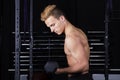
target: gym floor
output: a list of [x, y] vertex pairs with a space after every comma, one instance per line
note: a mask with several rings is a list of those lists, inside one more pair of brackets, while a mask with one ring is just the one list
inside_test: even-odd
[[[105, 80], [104, 74], [93, 74], [93, 80]], [[110, 79], [108, 80], [120, 80], [120, 74], [109, 74], [108, 78]], [[20, 80], [27, 80], [27, 75], [21, 75]], [[36, 79], [37, 79], [37, 78], [36, 77]]]
[[[104, 74], [93, 74], [93, 79], [96, 80], [105, 80]], [[109, 78], [108, 76], [109, 80], [120, 80], [120, 74], [109, 74]]]

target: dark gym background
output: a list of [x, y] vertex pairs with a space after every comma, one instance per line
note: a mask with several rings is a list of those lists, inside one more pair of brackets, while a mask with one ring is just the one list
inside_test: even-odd
[[[35, 53], [39, 52], [42, 55], [34, 54], [34, 56], [48, 56], [49, 50], [48, 48], [45, 54], [44, 52], [46, 51], [41, 49], [44, 48], [50, 44], [54, 44], [54, 42], [49, 43], [49, 40], [55, 40], [55, 38], [62, 40], [58, 43], [62, 43], [60, 44], [56, 44], [52, 46], [51, 50], [51, 56], [63, 56], [60, 60], [57, 61], [63, 60], [63, 62], [60, 62], [61, 66], [66, 66], [64, 62], [65, 59], [64, 56], [64, 52], [60, 50], [62, 52], [57, 52], [61, 54], [55, 54], [57, 51], [58, 46], [63, 47], [62, 42], [63, 44], [64, 35], [60, 36], [57, 37], [54, 33], [48, 33], [50, 32], [48, 28], [47, 29], [44, 23], [40, 21], [40, 14], [44, 7], [48, 5], [49, 4], [57, 4], [57, 6], [63, 10], [70, 21], [72, 23], [76, 26], [79, 27], [84, 30], [86, 34], [87, 34], [89, 39], [93, 38], [97, 38], [96, 37], [97, 34], [101, 36], [102, 34], [102, 43], [104, 43], [104, 36], [105, 26], [105, 14], [106, 0], [33, 0], [33, 32], [37, 32], [33, 34], [35, 40], [48, 40], [44, 43], [45, 42], [37, 43], [42, 45], [40, 46], [38, 45], [34, 46], [35, 50], [34, 51]], [[14, 58], [15, 44], [14, 39], [15, 39], [14, 35], [15, 29], [15, 9], [14, 0], [1, 0], [0, 3], [0, 10], [1, 14], [0, 21], [0, 67], [0, 80], [13, 80], [14, 76]], [[119, 37], [120, 32], [118, 28], [119, 28], [120, 24], [120, 1], [118, 0], [112, 0], [112, 10], [110, 14], [109, 31], [109, 73], [120, 73], [120, 60], [119, 55], [120, 57], [120, 50], [119, 52], [120, 45], [119, 40], [120, 42], [120, 35]], [[21, 8], [20, 17], [20, 28], [21, 32], [29, 32], [30, 25], [29, 23], [30, 15], [29, 4], [29, 0], [27, 0], [27, 6], [25, 9], [24, 0], [21, 0], [20, 4]], [[99, 65], [105, 61], [101, 62], [98, 61], [98, 65], [98, 66], [93, 63], [97, 64], [96, 62], [92, 62], [92, 58], [93, 60], [97, 60], [94, 56], [95, 54], [91, 52], [91, 66], [92, 73], [103, 73], [104, 75], [104, 70], [105, 69], [101, 70], [106, 65]], [[35, 62], [35, 64], [40, 64], [42, 65], [34, 66], [34, 72], [39, 72], [43, 71], [41, 70], [44, 64], [47, 59], [48, 58], [40, 58], [44, 60], [46, 60], [42, 62]], [[27, 34], [21, 34], [23, 42], [23, 44], [29, 44], [23, 41], [29, 39], [29, 34], [25, 33]], [[94, 48], [93, 51], [96, 50], [103, 48], [102, 49], [104, 52], [104, 44], [101, 48], [98, 44], [96, 49], [96, 45], [92, 45], [90, 40], [90, 42], [91, 48]], [[23, 45], [22, 44], [22, 49], [23, 53], [24, 51], [28, 52], [27, 47]], [[21, 71], [21, 74], [28, 74], [28, 70], [24, 71]], [[28, 69], [28, 65], [20, 67], [23, 69]], [[21, 54], [21, 56], [28, 56], [28, 54]], [[45, 46], [41, 44], [45, 44], [48, 43], [48, 45]], [[102, 60], [105, 56], [105, 53], [102, 58], [101, 56]], [[40, 59], [36, 57], [35, 57], [35, 60]], [[25, 14], [24, 10], [28, 10]], [[102, 32], [103, 33], [98, 34], [101, 30]], [[24, 65], [29, 63], [21, 63], [24, 64]], [[95, 31], [99, 31], [96, 34]], [[94, 34], [91, 33], [92, 30]], [[26, 18], [26, 23], [25, 20], [25, 16]], [[52, 49], [52, 48], [54, 48], [56, 49]], [[54, 59], [58, 60], [55, 58], [54, 58]], [[93, 36], [91, 37], [92, 34]]]

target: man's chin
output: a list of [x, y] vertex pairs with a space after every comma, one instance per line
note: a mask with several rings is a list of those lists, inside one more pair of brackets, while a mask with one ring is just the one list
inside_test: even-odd
[[57, 33], [57, 35], [61, 35], [63, 33]]
[[57, 35], [61, 35], [61, 33], [56, 33]]

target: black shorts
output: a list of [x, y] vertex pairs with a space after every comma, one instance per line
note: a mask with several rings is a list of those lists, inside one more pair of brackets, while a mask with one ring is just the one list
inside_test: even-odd
[[78, 73], [74, 73], [74, 75], [73, 73], [71, 77], [68, 77], [68, 80], [93, 80], [92, 75], [90, 73], [82, 74]]

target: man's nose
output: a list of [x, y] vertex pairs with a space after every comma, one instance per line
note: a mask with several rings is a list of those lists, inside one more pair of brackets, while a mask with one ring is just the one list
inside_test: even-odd
[[51, 32], [55, 31], [53, 30], [55, 29], [51, 28]]

